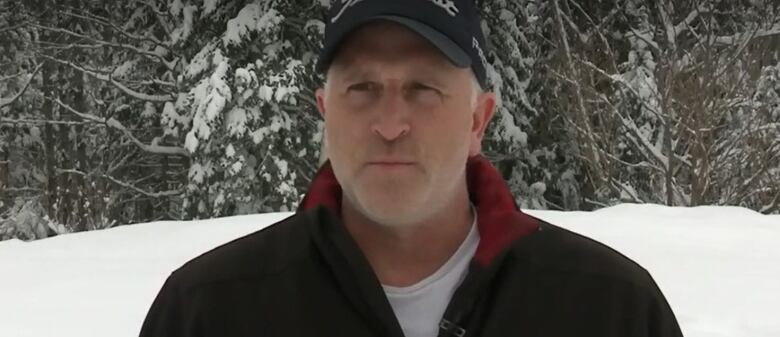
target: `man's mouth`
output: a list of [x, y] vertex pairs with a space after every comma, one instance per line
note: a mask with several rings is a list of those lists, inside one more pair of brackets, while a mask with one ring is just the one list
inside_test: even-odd
[[410, 166], [414, 165], [414, 161], [400, 160], [377, 160], [373, 161], [369, 161], [368, 164], [370, 166], [388, 168], [393, 168]]

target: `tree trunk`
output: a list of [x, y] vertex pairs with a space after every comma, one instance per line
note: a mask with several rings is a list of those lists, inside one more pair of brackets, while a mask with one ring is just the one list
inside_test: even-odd
[[[58, 126], [49, 123], [44, 124], [43, 141], [46, 181], [45, 195], [44, 200], [45, 208], [50, 220], [56, 222], [57, 216], [57, 184], [55, 168], [55, 139], [54, 134]], [[54, 82], [55, 76], [55, 68], [52, 63], [48, 61], [44, 61], [45, 63], [42, 69], [42, 82], [43, 92], [46, 97], [51, 97], [55, 96], [55, 86]], [[50, 121], [54, 120], [53, 102], [45, 98], [41, 110], [44, 116], [45, 120]], [[49, 35], [44, 32], [44, 36]]]
[[[58, 188], [57, 193], [58, 202], [59, 206], [57, 219], [60, 223], [72, 226], [74, 225], [71, 218], [72, 211], [71, 202], [73, 199], [71, 182], [71, 173], [57, 172], [57, 184]], [[72, 153], [71, 150], [72, 146], [70, 136], [70, 126], [63, 125], [58, 128], [57, 138], [56, 143], [60, 145], [58, 151], [61, 155], [60, 158], [55, 158], [55, 164], [57, 169], [74, 169]], [[63, 65], [58, 65], [58, 84], [63, 85], [63, 88], [67, 88], [63, 75], [69, 71], [68, 67]], [[72, 121], [71, 114], [63, 109], [57, 106], [58, 115], [56, 119], [61, 120]], [[55, 95], [51, 95], [52, 99], [60, 99], [59, 91]], [[80, 231], [80, 228], [74, 228], [74, 231]], [[65, 94], [68, 94], [67, 90], [63, 90]], [[62, 95], [66, 97], [71, 95]]]
[[10, 193], [6, 190], [10, 186], [9, 161], [9, 154], [6, 146], [0, 146], [0, 214], [12, 206], [12, 199]]
[[[95, 229], [95, 225], [85, 204], [91, 201], [91, 197], [92, 193], [89, 188], [88, 177], [71, 174], [71, 197], [70, 201], [74, 206], [74, 216], [72, 221], [78, 231]], [[73, 127], [77, 138], [73, 147], [69, 148], [69, 152], [73, 153], [74, 167], [82, 172], [89, 172], [89, 166], [86, 155], [86, 147], [87, 137], [84, 137], [84, 125], [77, 125]], [[73, 107], [78, 111], [85, 112], [89, 110], [84, 93], [85, 89], [84, 74], [80, 72], [73, 72], [71, 89], [73, 90]]]

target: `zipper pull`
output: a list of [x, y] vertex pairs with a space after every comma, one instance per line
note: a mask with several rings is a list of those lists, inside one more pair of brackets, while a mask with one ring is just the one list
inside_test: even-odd
[[438, 337], [450, 337], [448, 336], [463, 337], [467, 331], [465, 329], [457, 325], [446, 319], [442, 319], [439, 326], [439, 332]]

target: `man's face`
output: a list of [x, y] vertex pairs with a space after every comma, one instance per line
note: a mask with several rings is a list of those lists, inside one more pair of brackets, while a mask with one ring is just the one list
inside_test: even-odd
[[336, 177], [350, 206], [372, 221], [386, 226], [400, 226], [422, 222], [445, 209], [459, 188], [465, 189], [465, 165], [469, 156], [478, 154], [486, 125], [492, 115], [495, 103], [494, 94], [477, 92], [471, 70], [456, 67], [437, 49], [417, 34], [399, 25], [387, 22], [379, 22], [360, 27], [346, 39], [330, 67], [326, 87], [317, 91], [318, 106], [325, 119], [327, 153]]

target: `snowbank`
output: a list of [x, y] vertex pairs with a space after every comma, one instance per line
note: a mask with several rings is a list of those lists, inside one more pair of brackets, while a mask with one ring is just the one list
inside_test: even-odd
[[[74, 337], [136, 336], [151, 301], [170, 272], [191, 258], [217, 245], [260, 229], [291, 214], [276, 213], [187, 222], [161, 222], [119, 227], [108, 230], [67, 235], [33, 242], [10, 241], [0, 242], [0, 336], [9, 337], [47, 336]], [[589, 213], [533, 211], [529, 213], [612, 246], [650, 270], [676, 312], [687, 337], [761, 337], [780, 336], [780, 322], [777, 318], [780, 297], [780, 216], [764, 216], [746, 209], [725, 207], [671, 208], [656, 206], [623, 205]]]

